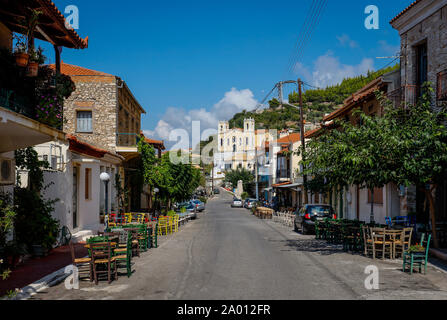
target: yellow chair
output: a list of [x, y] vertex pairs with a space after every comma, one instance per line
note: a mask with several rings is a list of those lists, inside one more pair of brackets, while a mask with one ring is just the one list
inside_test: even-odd
[[132, 221], [132, 214], [130, 213], [124, 213], [125, 221], [126, 223], [130, 224]]
[[145, 221], [145, 214], [143, 213], [138, 213], [137, 216], [137, 222], [143, 224]]
[[108, 222], [108, 226], [111, 227], [116, 227], [116, 222], [112, 219], [111, 221], [110, 215], [106, 214], [106, 217]]
[[178, 232], [179, 219], [179, 215], [177, 214], [175, 214], [172, 218], [172, 231], [175, 232], [173, 233]]
[[168, 224], [168, 218], [166, 217], [159, 217], [158, 220], [158, 235], [161, 235], [166, 234], [167, 236]]

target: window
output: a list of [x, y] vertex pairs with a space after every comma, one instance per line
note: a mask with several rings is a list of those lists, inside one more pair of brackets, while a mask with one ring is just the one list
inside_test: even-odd
[[82, 133], [89, 133], [93, 132], [92, 127], [92, 111], [77, 111], [77, 124], [76, 131]]
[[[417, 83], [416, 83], [421, 89], [421, 87], [428, 79], [428, 65], [427, 44], [425, 43], [421, 45], [420, 45], [415, 48], [417, 61], [416, 62], [416, 79]], [[421, 93], [419, 89], [419, 94]]]
[[221, 146], [223, 146], [224, 142], [223, 143], [223, 139], [221, 139]]
[[246, 143], [247, 147], [249, 143], [249, 138], [247, 136], [246, 138]]
[[237, 142], [236, 141], [236, 137], [233, 137], [232, 140], [233, 143]]
[[[383, 204], [383, 188], [375, 188], [374, 191], [374, 204]], [[370, 204], [372, 200], [372, 197], [371, 190], [368, 190], [368, 203]]]
[[236, 152], [237, 150], [236, 144], [234, 144], [233, 147], [233, 152]]
[[91, 170], [90, 168], [86, 168], [85, 171], [85, 198], [86, 200], [90, 200], [91, 198]]

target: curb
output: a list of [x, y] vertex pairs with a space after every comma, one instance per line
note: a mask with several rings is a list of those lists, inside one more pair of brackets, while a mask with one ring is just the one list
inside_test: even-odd
[[65, 272], [66, 266], [52, 273], [33, 283], [27, 286], [22, 288], [15, 297], [9, 300], [26, 300], [37, 293], [42, 291], [48, 288], [56, 285], [60, 283], [66, 279], [70, 274]]

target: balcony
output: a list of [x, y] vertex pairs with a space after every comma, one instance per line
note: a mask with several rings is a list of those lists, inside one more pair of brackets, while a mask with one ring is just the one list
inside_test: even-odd
[[290, 169], [278, 169], [277, 172], [277, 179], [290, 179]]
[[420, 86], [416, 85], [406, 85], [391, 92], [387, 93], [387, 96], [389, 100], [391, 100], [394, 106], [408, 106], [415, 105], [417, 102], [418, 98], [420, 95]]
[[139, 155], [137, 145], [140, 138], [139, 134], [133, 133], [117, 133], [116, 136], [116, 152], [118, 153], [128, 160], [135, 158]]

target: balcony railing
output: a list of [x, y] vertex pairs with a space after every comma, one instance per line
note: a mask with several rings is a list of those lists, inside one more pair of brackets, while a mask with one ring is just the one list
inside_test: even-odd
[[0, 87], [0, 107], [5, 108], [32, 119], [36, 120], [36, 111], [30, 100], [26, 97], [21, 96], [17, 94], [12, 90], [5, 89]]
[[290, 178], [290, 169], [281, 169], [277, 170], [277, 178], [281, 178], [279, 179], [286, 178]]
[[136, 147], [139, 140], [139, 135], [135, 133], [117, 133], [117, 146], [126, 147]]
[[408, 106], [415, 105], [417, 102], [417, 100], [420, 95], [420, 87], [417, 85], [406, 85], [404, 86], [399, 88], [393, 91], [388, 93], [387, 96], [392, 102], [394, 106], [403, 106], [401, 105]]

